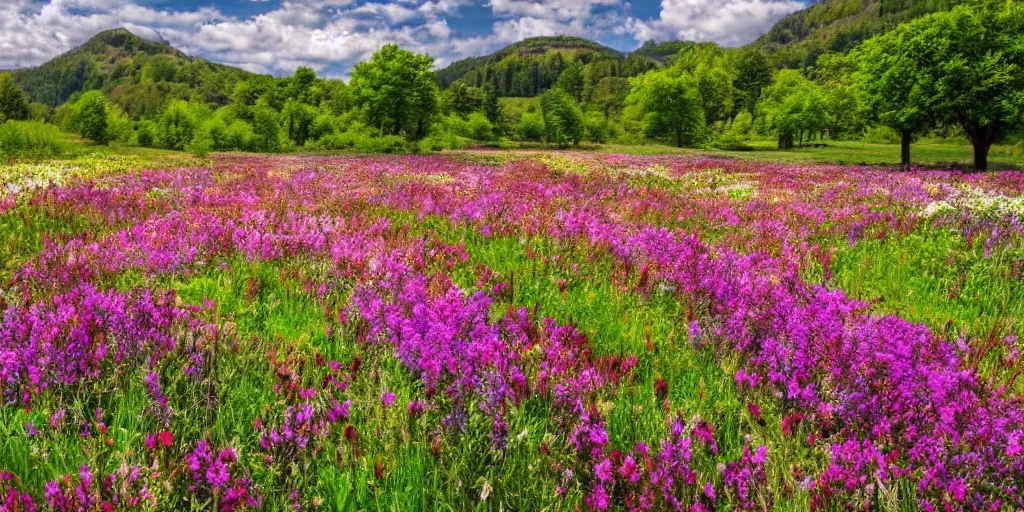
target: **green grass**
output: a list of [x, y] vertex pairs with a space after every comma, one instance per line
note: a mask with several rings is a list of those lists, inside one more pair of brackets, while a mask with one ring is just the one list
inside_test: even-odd
[[[778, 150], [773, 140], [752, 140], [746, 142], [751, 150], [742, 151], [704, 150], [685, 148], [681, 149], [658, 145], [630, 146], [608, 145], [602, 147], [601, 152], [636, 154], [692, 154], [710, 156], [721, 156], [744, 160], [800, 164], [876, 165], [881, 166], [898, 166], [900, 162], [900, 146], [896, 144], [881, 144], [853, 141], [823, 140], [829, 147], [815, 148], [808, 145], [787, 150]], [[952, 142], [921, 142], [913, 145], [911, 149], [912, 162], [919, 165], [962, 168], [969, 169], [973, 162], [973, 151], [971, 146]], [[990, 169], [1018, 169], [1024, 166], [1024, 150], [1019, 146], [997, 146], [992, 147], [989, 158]]]

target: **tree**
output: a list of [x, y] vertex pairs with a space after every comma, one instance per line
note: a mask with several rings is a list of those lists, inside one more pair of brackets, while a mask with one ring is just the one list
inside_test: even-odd
[[521, 141], [539, 142], [543, 139], [545, 132], [544, 116], [534, 112], [527, 112], [522, 115], [519, 121], [517, 128], [518, 135]]
[[252, 109], [253, 114], [252, 129], [250, 144], [254, 150], [265, 152], [275, 152], [279, 150], [281, 146], [281, 132], [277, 112], [264, 102], [260, 100]]
[[424, 136], [438, 110], [438, 90], [432, 70], [433, 59], [427, 55], [416, 54], [400, 48], [390, 43], [374, 54], [370, 61], [357, 64], [353, 72], [350, 85], [352, 103], [360, 108], [367, 123], [378, 128], [382, 134], [397, 135], [404, 134], [408, 137], [417, 138]]
[[287, 136], [299, 146], [304, 145], [306, 141], [310, 138], [311, 126], [317, 114], [316, 110], [308, 105], [297, 100], [289, 100], [285, 105], [281, 113], [281, 120]]
[[82, 95], [76, 103], [74, 107], [71, 123], [81, 135], [99, 144], [105, 144], [107, 140], [107, 101], [101, 91], [89, 91]]
[[920, 67], [919, 58], [913, 50], [915, 37], [908, 25], [904, 24], [883, 35], [867, 40], [853, 52], [852, 57], [860, 64], [855, 77], [856, 85], [868, 109], [878, 122], [895, 130], [900, 134], [901, 146], [901, 164], [908, 168], [912, 162], [910, 148], [913, 137], [933, 125], [934, 117], [928, 103], [923, 71]]
[[143, 80], [151, 82], [158, 82], [165, 81], [170, 82], [174, 80], [178, 71], [177, 61], [169, 55], [155, 55], [148, 60], [142, 69], [141, 76]]
[[168, 105], [157, 121], [157, 128], [158, 140], [163, 147], [175, 150], [182, 150], [193, 140], [202, 119], [209, 115], [208, 108], [204, 105], [194, 104], [181, 100], [173, 100]]
[[317, 77], [315, 72], [312, 68], [305, 66], [300, 66], [289, 80], [288, 93], [288, 98], [307, 104], [313, 104], [314, 88], [317, 82]]
[[455, 82], [449, 89], [444, 92], [442, 102], [444, 105], [444, 109], [447, 114], [454, 114], [465, 119], [472, 113], [480, 110], [484, 100], [483, 95], [480, 90], [474, 87], [469, 87], [461, 82]]
[[775, 83], [764, 91], [758, 110], [763, 113], [766, 128], [777, 133], [779, 149], [791, 149], [796, 139], [802, 144], [804, 136], [823, 132], [829, 125], [830, 121], [825, 97], [820, 88], [796, 70], [783, 70], [778, 73]]
[[491, 123], [495, 125], [499, 125], [501, 118], [501, 108], [497, 91], [495, 87], [489, 83], [484, 86], [484, 101], [483, 106], [484, 114]]
[[560, 88], [571, 96], [577, 102], [582, 101], [582, 97], [584, 89], [584, 74], [583, 65], [578, 61], [574, 60], [561, 72], [556, 83], [556, 87]]
[[23, 120], [27, 119], [29, 115], [28, 102], [25, 94], [14, 82], [13, 76], [9, 73], [0, 73], [0, 124], [7, 120]]
[[672, 66], [673, 72], [690, 74], [694, 77], [699, 92], [706, 125], [710, 126], [717, 122], [729, 119], [734, 115], [733, 108], [736, 92], [733, 86], [735, 74], [728, 61], [725, 52], [716, 43], [701, 43], [681, 49]]
[[972, 142], [974, 153], [974, 168], [979, 171], [987, 171], [989, 150], [993, 144], [1024, 124], [1024, 3], [999, 0], [978, 0], [963, 4], [948, 12], [936, 13], [908, 24], [920, 69], [922, 88], [933, 113], [940, 121], [961, 126]]
[[641, 119], [645, 134], [652, 138], [671, 138], [679, 148], [686, 142], [692, 142], [699, 136], [704, 127], [704, 118], [699, 91], [694, 79], [687, 75], [672, 76], [668, 71], [653, 71], [630, 79], [631, 88], [626, 104], [635, 111], [635, 115]]
[[542, 109], [548, 141], [556, 144], [563, 145], [570, 143], [577, 145], [582, 140], [585, 129], [585, 123], [582, 111], [577, 103], [570, 95], [560, 88], [548, 90], [541, 98]]
[[735, 63], [736, 73], [733, 84], [737, 92], [737, 103], [748, 110], [753, 118], [757, 117], [758, 113], [756, 108], [764, 88], [769, 86], [772, 82], [772, 67], [764, 53], [756, 48], [742, 51]]

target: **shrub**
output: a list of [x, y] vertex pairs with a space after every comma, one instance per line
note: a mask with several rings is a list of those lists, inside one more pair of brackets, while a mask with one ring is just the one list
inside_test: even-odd
[[15, 156], [20, 157], [31, 157], [52, 156], [60, 153], [64, 147], [60, 131], [56, 126], [32, 121], [8, 121], [0, 125], [0, 156], [7, 157]]
[[137, 123], [136, 132], [137, 142], [139, 146], [150, 148], [155, 146], [157, 135], [157, 127], [155, 123], [149, 120], [142, 120]]
[[523, 141], [536, 142], [542, 141], [545, 131], [544, 119], [541, 114], [533, 112], [527, 112], [520, 118], [517, 128], [518, 138]]
[[597, 143], [605, 143], [608, 139], [608, 125], [607, 120], [604, 115], [598, 112], [589, 112], [585, 118], [585, 138], [589, 141]]
[[467, 135], [472, 139], [478, 141], [490, 141], [493, 137], [493, 126], [486, 116], [478, 112], [473, 112], [468, 118], [466, 122]]

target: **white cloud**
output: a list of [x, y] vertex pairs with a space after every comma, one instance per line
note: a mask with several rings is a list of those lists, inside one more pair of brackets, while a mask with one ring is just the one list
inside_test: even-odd
[[0, 69], [37, 65], [82, 43], [100, 31], [128, 25], [140, 33], [152, 28], [181, 51], [260, 73], [288, 74], [301, 65], [308, 65], [329, 75], [345, 75], [352, 66], [384, 45], [393, 42], [435, 56], [438, 68], [460, 58], [485, 54], [523, 38], [566, 34], [599, 39], [612, 35], [632, 37], [638, 41], [676, 39], [709, 40], [728, 45], [742, 44], [755, 38], [780, 17], [803, 6], [795, 0], [661, 0], [661, 14], [655, 19], [629, 17], [630, 5], [622, 0], [490, 0], [491, 20], [487, 20], [489, 32], [463, 36], [450, 24], [472, 0], [286, 0], [260, 14], [244, 18], [226, 15], [213, 6], [187, 10], [158, 9], [121, 0], [0, 0]]
[[794, 0], [662, 0], [660, 18], [653, 20], [645, 20], [629, 17], [624, 25], [614, 31], [619, 34], [631, 34], [638, 42], [652, 39], [673, 40], [713, 41], [726, 46], [737, 46], [749, 43], [765, 32], [777, 21], [784, 16], [805, 7], [801, 2]]

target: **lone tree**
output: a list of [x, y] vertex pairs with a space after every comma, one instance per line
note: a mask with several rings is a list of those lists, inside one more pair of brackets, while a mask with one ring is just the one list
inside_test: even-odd
[[357, 64], [353, 72], [350, 83], [350, 97], [354, 105], [362, 109], [364, 118], [370, 125], [378, 128], [383, 134], [400, 135], [418, 139], [424, 137], [438, 109], [438, 89], [432, 69], [434, 59], [424, 54], [417, 54], [401, 49], [397, 44], [388, 44], [373, 55], [370, 61]]
[[782, 70], [777, 75], [775, 82], [763, 92], [758, 108], [761, 113], [764, 124], [768, 129], [776, 132], [778, 137], [778, 148], [783, 149], [791, 149], [797, 140], [802, 146], [805, 134], [810, 138], [813, 134], [823, 132], [831, 123], [825, 97], [820, 87], [795, 70]]
[[705, 125], [701, 96], [695, 79], [687, 74], [672, 76], [665, 71], [653, 71], [630, 79], [631, 89], [626, 101], [628, 106], [641, 118], [644, 131], [648, 137], [672, 139], [678, 148], [694, 140], [699, 136]]

